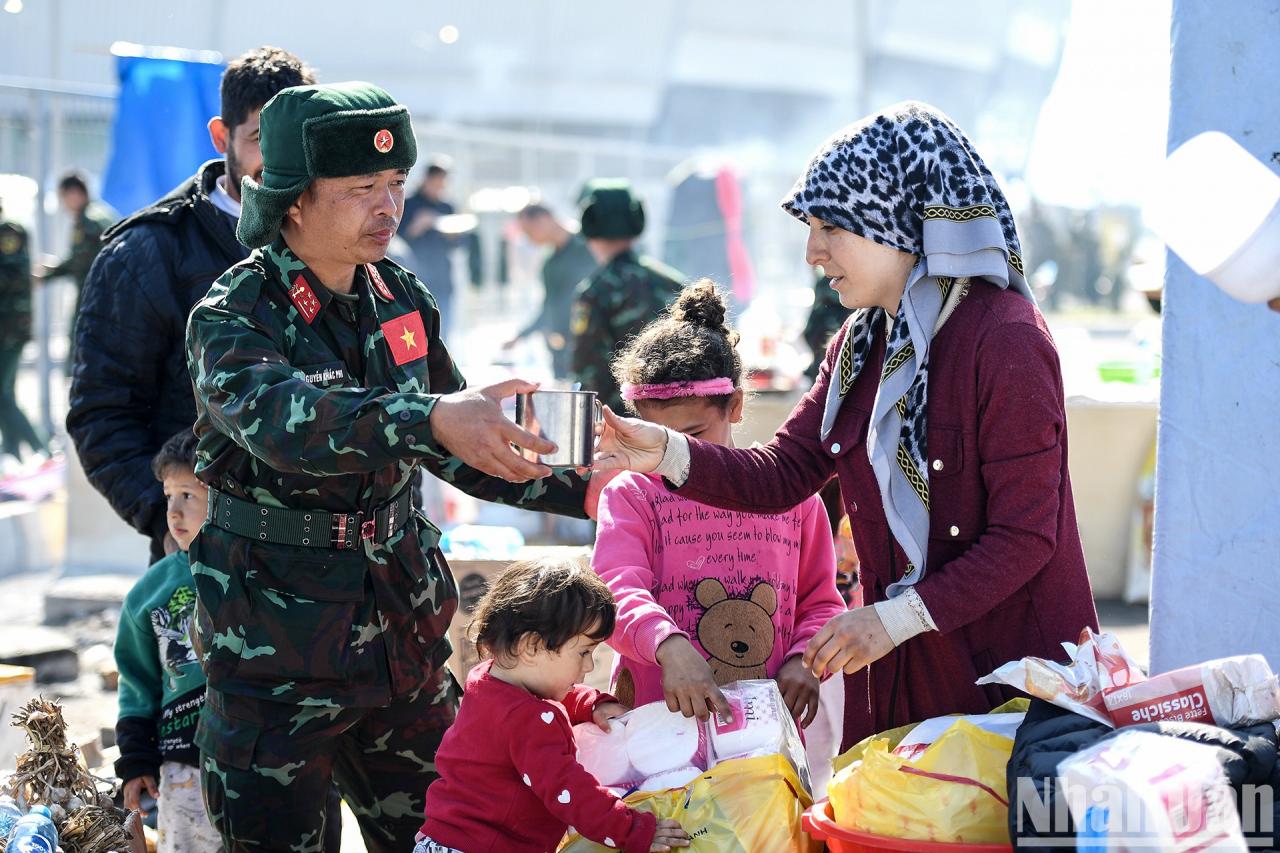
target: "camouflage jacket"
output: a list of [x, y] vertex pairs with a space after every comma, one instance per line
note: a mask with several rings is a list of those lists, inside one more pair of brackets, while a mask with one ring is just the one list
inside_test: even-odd
[[601, 402], [618, 412], [623, 412], [619, 388], [614, 379], [609, 365], [620, 345], [654, 319], [673, 301], [683, 287], [684, 277], [672, 268], [628, 250], [621, 253], [599, 268], [580, 284], [575, 297], [572, 326], [574, 337], [572, 372], [584, 390], [596, 391]]
[[[416, 277], [389, 260], [358, 268], [351, 298], [330, 292], [279, 239], [226, 272], [194, 309], [188, 324], [187, 353], [197, 398], [197, 474], [205, 482], [234, 496], [268, 506], [368, 513], [408, 487], [417, 465], [476, 497], [582, 517], [586, 482], [571, 474], [514, 485], [461, 464], [435, 441], [428, 421], [438, 395], [462, 390], [464, 382], [439, 336], [440, 318], [433, 297]], [[438, 551], [439, 531], [417, 510], [401, 530], [381, 545], [365, 539], [354, 552], [251, 541], [206, 523], [189, 549], [198, 595], [196, 637], [210, 685], [218, 690], [322, 708], [382, 705], [425, 684], [451, 653], [446, 633], [456, 605], [456, 585]]]
[[20, 346], [30, 339], [32, 316], [32, 292], [30, 260], [27, 234], [21, 226], [13, 222], [0, 220], [0, 347]]
[[82, 287], [92, 265], [103, 245], [102, 240], [103, 233], [113, 224], [114, 218], [106, 208], [98, 204], [91, 203], [75, 219], [70, 240], [70, 252], [66, 258], [48, 271], [48, 277], [69, 276], [78, 288]]

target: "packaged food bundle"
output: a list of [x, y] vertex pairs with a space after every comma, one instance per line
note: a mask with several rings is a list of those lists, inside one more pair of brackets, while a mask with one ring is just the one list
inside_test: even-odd
[[1142, 670], [1123, 649], [1115, 636], [1109, 633], [1096, 634], [1087, 626], [1081, 633], [1079, 644], [1062, 643], [1070, 662], [1066, 665], [1034, 657], [1029, 657], [1007, 663], [977, 681], [979, 685], [1004, 683], [1016, 689], [1106, 725], [1113, 725], [1104, 705], [1103, 692], [1108, 689], [1125, 687], [1146, 679]]
[[1214, 747], [1148, 732], [1130, 731], [1115, 735], [1062, 761], [1058, 766], [1059, 794], [1065, 796], [1076, 828], [1077, 840], [1092, 848], [1121, 852], [1158, 850], [1181, 853], [1212, 850], [1221, 853], [1243, 853], [1248, 849], [1231, 789]]
[[1007, 663], [979, 680], [978, 684], [1003, 683], [1108, 726], [1118, 727], [1162, 720], [1193, 721], [1233, 727], [1280, 719], [1280, 683], [1263, 656], [1255, 654], [1218, 659], [1148, 678], [1110, 633], [1096, 634], [1086, 627], [1078, 645], [1063, 643], [1071, 662], [1063, 664], [1032, 657]]
[[948, 716], [929, 719], [918, 724], [892, 749], [893, 754], [910, 759], [918, 758], [958, 722], [962, 721], [985, 731], [1013, 740], [1018, 728], [1025, 718], [1025, 712], [1013, 712], [1011, 713], [995, 713], [980, 715]]
[[721, 687], [733, 716], [727, 720], [717, 714], [708, 723], [712, 764], [739, 758], [776, 754], [784, 756], [796, 771], [806, 791], [812, 790], [806, 753], [797, 727], [774, 680], [741, 680]]
[[658, 702], [639, 707], [612, 721], [610, 732], [604, 732], [592, 722], [574, 726], [579, 761], [602, 785], [627, 793], [636, 790], [659, 790], [669, 787], [682, 787], [709, 767], [706, 727], [695, 720], [670, 711], [664, 703]]
[[836, 763], [844, 763], [827, 787], [835, 822], [847, 828], [891, 838], [963, 844], [1007, 844], [1006, 768], [1013, 748], [1013, 733], [1025, 715], [1021, 713], [942, 717], [874, 736], [856, 746]]
[[789, 761], [807, 792], [810, 788], [809, 770], [800, 736], [774, 680], [746, 680], [725, 685], [722, 690], [732, 710], [732, 718], [716, 716], [704, 723], [669, 710], [663, 701], [643, 705], [612, 721], [610, 732], [604, 732], [592, 723], [574, 726], [579, 761], [601, 784], [625, 795], [634, 791], [652, 791], [681, 788], [720, 762], [737, 758], [779, 754]]
[[1159, 720], [1176, 720], [1202, 722], [1228, 727], [1236, 727], [1280, 719], [1280, 682], [1262, 655], [1252, 654], [1219, 659], [1161, 674], [1127, 686], [1103, 691], [1104, 704], [1115, 726], [1120, 727]]

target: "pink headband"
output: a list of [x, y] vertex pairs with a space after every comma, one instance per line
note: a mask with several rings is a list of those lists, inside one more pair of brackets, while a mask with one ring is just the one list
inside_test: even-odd
[[733, 380], [726, 377], [694, 381], [686, 381], [658, 384], [638, 384], [624, 383], [621, 390], [622, 398], [627, 401], [649, 399], [666, 400], [687, 397], [710, 397], [731, 394], [736, 390]]

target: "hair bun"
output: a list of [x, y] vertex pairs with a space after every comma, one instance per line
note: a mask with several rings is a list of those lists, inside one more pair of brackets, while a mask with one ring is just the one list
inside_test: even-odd
[[727, 334], [729, 330], [725, 326], [727, 307], [725, 299], [713, 281], [707, 278], [702, 278], [686, 286], [682, 291], [671, 309], [671, 316], [677, 321], [706, 327], [712, 330]]

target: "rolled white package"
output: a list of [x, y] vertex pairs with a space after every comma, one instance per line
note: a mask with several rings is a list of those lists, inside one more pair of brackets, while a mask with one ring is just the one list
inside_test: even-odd
[[686, 766], [650, 776], [644, 780], [639, 789], [640, 791], [649, 792], [678, 788], [682, 788], [701, 775], [703, 771], [693, 766]]
[[612, 720], [610, 731], [606, 732], [593, 723], [581, 723], [572, 727], [577, 748], [577, 760], [600, 784], [607, 787], [622, 785], [645, 775], [634, 770], [628, 757], [625, 724], [620, 720]]
[[626, 752], [630, 762], [642, 777], [650, 777], [680, 768], [706, 766], [706, 753], [703, 729], [694, 718], [687, 718], [678, 713], [671, 712], [663, 702], [656, 702], [639, 707], [628, 714], [625, 732]]
[[726, 691], [725, 696], [732, 710], [732, 719], [727, 721], [716, 715], [709, 726], [711, 746], [717, 762], [755, 754], [779, 753], [782, 749], [785, 741], [785, 727], [783, 715], [786, 711], [776, 687], [768, 681], [738, 681], [738, 689], [732, 692]]

